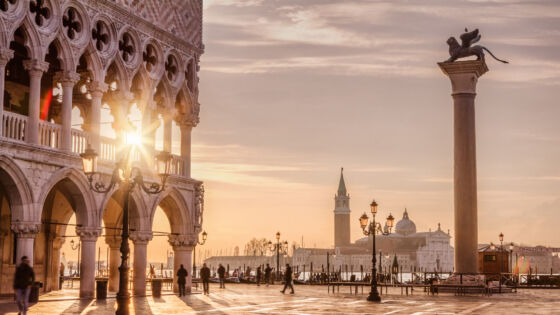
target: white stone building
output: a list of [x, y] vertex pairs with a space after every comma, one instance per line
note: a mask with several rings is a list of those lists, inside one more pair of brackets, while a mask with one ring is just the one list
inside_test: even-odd
[[[80, 297], [94, 296], [95, 244], [101, 234], [107, 235], [107, 242], [110, 248], [109, 289], [115, 291], [118, 285], [119, 248], [123, 193], [115, 189], [105, 194], [94, 193], [81, 169], [80, 155], [89, 144], [99, 155], [100, 180], [109, 182], [115, 162], [119, 158], [126, 130], [139, 129], [147, 145], [142, 153], [134, 155], [134, 165], [142, 170], [147, 185], [160, 180], [153, 170], [156, 143], [162, 143], [162, 149], [171, 153], [173, 142], [180, 142], [180, 151], [172, 156], [173, 169], [165, 190], [159, 195], [148, 195], [136, 187], [130, 198], [130, 222], [134, 247], [133, 267], [134, 294], [145, 295], [146, 246], [152, 238], [152, 222], [155, 210], [159, 205], [169, 218], [172, 233], [168, 239], [174, 250], [175, 267], [183, 264], [190, 270], [192, 252], [202, 226], [203, 196], [202, 182], [191, 178], [191, 131], [199, 122], [198, 83], [198, 63], [204, 48], [202, 41], [202, 0], [145, 0], [141, 1], [119, 0], [12, 0], [0, 2], [0, 89], [4, 93], [0, 100], [0, 188], [0, 294], [10, 293], [15, 266], [23, 255], [30, 257], [38, 280], [43, 282], [45, 291], [58, 290], [58, 269], [62, 244], [70, 217], [75, 213], [82, 248]], [[140, 122], [129, 122], [133, 108], [139, 113]], [[103, 110], [113, 118], [113, 123], [101, 121]], [[162, 123], [163, 139], [155, 139], [155, 131]], [[173, 128], [180, 129], [180, 139], [173, 139]], [[77, 118], [72, 120], [72, 112], [80, 112]]]
[[[376, 267], [379, 267], [380, 259], [383, 272], [391, 268], [395, 255], [403, 272], [418, 271], [437, 272], [453, 272], [454, 258], [454, 250], [450, 243], [451, 236], [447, 233], [443, 232], [439, 224], [437, 229], [433, 232], [417, 232], [415, 223], [409, 217], [408, 211], [405, 209], [401, 220], [396, 223], [393, 233], [387, 236], [376, 235]], [[350, 210], [349, 205], [350, 199], [341, 170], [338, 190], [335, 196], [334, 227], [335, 249], [308, 249], [302, 248], [295, 251], [293, 262], [294, 266], [310, 265], [311, 261], [316, 266], [326, 265], [326, 252], [335, 254], [329, 263], [331, 271], [346, 270], [357, 272], [363, 270], [370, 273], [372, 257], [371, 253], [372, 247], [372, 237], [365, 237], [358, 240], [354, 243], [350, 243]]]

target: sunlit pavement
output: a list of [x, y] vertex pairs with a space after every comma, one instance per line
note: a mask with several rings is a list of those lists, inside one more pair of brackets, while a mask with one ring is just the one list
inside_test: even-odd
[[[560, 290], [522, 290], [517, 293], [494, 295], [489, 297], [477, 296], [456, 297], [450, 294], [441, 294], [437, 296], [428, 296], [416, 290], [413, 296], [400, 296], [400, 289], [390, 289], [388, 295], [382, 295], [382, 304], [375, 304], [365, 301], [367, 289], [363, 294], [353, 295], [346, 293], [328, 294], [325, 286], [296, 286], [296, 295], [281, 294], [279, 285], [257, 287], [253, 285], [231, 284], [224, 290], [212, 284], [210, 290], [211, 294], [207, 297], [196, 290], [194, 294], [181, 298], [175, 295], [164, 295], [160, 298], [133, 298], [131, 304], [131, 314], [310, 314], [486, 314], [560, 314]], [[77, 299], [78, 290], [65, 290], [42, 295], [40, 302], [30, 307], [29, 314], [114, 314], [115, 304], [114, 295], [103, 301]], [[0, 300], [0, 314], [17, 314], [17, 309], [12, 300]]]

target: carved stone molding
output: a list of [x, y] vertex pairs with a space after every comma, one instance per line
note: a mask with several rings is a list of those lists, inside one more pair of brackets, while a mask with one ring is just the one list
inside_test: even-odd
[[77, 227], [76, 230], [76, 234], [81, 237], [80, 238], [82, 242], [93, 242], [97, 240], [97, 239], [101, 234], [101, 228], [93, 227]]
[[12, 59], [14, 55], [14, 51], [10, 49], [6, 48], [0, 48], [0, 66], [4, 66]]
[[177, 234], [172, 234], [170, 235], [169, 236], [169, 244], [172, 246], [174, 250], [192, 250], [196, 244], [199, 237], [195, 234], [183, 234], [175, 235]]
[[55, 80], [62, 84], [63, 86], [68, 85], [72, 86], [76, 84], [80, 79], [80, 75], [78, 73], [71, 71], [60, 71], [62, 72], [57, 72], [55, 75]]
[[49, 63], [47, 62], [35, 59], [31, 59], [33, 60], [24, 60], [23, 63], [25, 69], [29, 71], [30, 75], [42, 75], [42, 73], [48, 71], [49, 65]]
[[116, 237], [106, 236], [105, 241], [108, 246], [113, 249], [119, 248], [121, 244], [122, 240], [120, 236]]
[[11, 229], [16, 233], [18, 238], [34, 238], [36, 235], [40, 230], [40, 228], [41, 224], [36, 222], [13, 222], [11, 225]]
[[135, 244], [144, 245], [149, 243], [149, 241], [151, 241], [153, 237], [153, 233], [152, 232], [144, 231], [135, 231], [131, 233], [130, 238], [133, 242]]

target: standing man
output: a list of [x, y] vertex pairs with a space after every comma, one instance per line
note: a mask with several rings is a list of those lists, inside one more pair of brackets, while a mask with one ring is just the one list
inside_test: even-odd
[[65, 267], [63, 263], [61, 261], [60, 268], [59, 285], [59, 290], [63, 289], [62, 288], [64, 277]]
[[29, 260], [27, 256], [22, 256], [20, 265], [16, 269], [13, 286], [16, 296], [16, 302], [18, 306], [19, 313], [25, 315], [27, 312], [28, 307], [28, 303], [31, 287], [35, 280], [34, 272], [32, 268], [29, 264]]
[[185, 293], [186, 279], [188, 275], [188, 273], [186, 269], [184, 267], [182, 263], [177, 273], [178, 284], [179, 290], [179, 297], [184, 296], [185, 296]]
[[286, 264], [286, 269], [284, 275], [284, 280], [285, 282], [283, 290], [280, 292], [284, 294], [286, 289], [289, 287], [291, 288], [291, 294], [294, 294], [294, 290], [292, 282], [292, 269], [290, 265], [288, 264]]
[[226, 271], [223, 265], [221, 264], [219, 264], [218, 272], [220, 285], [220, 288], [225, 288], [225, 271]]
[[261, 266], [258, 266], [256, 270], [256, 282], [257, 286], [260, 286], [260, 282], [262, 274], [261, 270]]
[[266, 265], [265, 272], [265, 276], [264, 274], [265, 280], [265, 282], [267, 286], [270, 284], [271, 278], [271, 272], [272, 270], [268, 263]]
[[203, 283], [203, 286], [204, 294], [207, 295], [209, 294], [209, 284], [210, 274], [210, 270], [207, 266], [205, 262], [203, 265], [203, 266], [200, 271], [200, 276]]

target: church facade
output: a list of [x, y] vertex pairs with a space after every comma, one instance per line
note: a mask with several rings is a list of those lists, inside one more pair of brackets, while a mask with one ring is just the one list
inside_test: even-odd
[[[415, 223], [411, 220], [407, 209], [405, 209], [401, 218], [396, 224], [393, 233], [389, 235], [376, 235], [376, 252], [377, 268], [381, 267], [380, 273], [389, 271], [395, 258], [403, 272], [419, 271], [434, 272], [452, 272], [454, 263], [454, 250], [450, 243], [451, 235], [442, 230], [439, 223], [434, 231], [418, 232]], [[294, 265], [299, 265], [301, 271], [302, 265], [313, 265], [324, 270], [329, 266], [329, 271], [339, 271], [370, 272], [372, 257], [372, 237], [363, 237], [352, 243], [350, 239], [350, 196], [347, 190], [343, 174], [341, 170], [338, 188], [335, 198], [334, 223], [334, 248], [328, 249], [306, 248], [297, 248], [294, 253]]]
[[[98, 153], [100, 180], [109, 183], [115, 163], [120, 157], [127, 131], [140, 132], [145, 144], [143, 152], [132, 157], [134, 166], [141, 170], [147, 186], [160, 181], [154, 169], [154, 157], [161, 151], [172, 153], [172, 168], [165, 190], [158, 195], [149, 195], [137, 188], [130, 193], [130, 224], [134, 255], [130, 259], [133, 271], [134, 295], [146, 295], [146, 281], [147, 245], [153, 237], [152, 222], [156, 208], [161, 207], [169, 219], [171, 228], [168, 240], [173, 249], [176, 269], [182, 263], [189, 271], [192, 264], [191, 254], [201, 230], [203, 207], [203, 183], [191, 177], [191, 130], [199, 123], [198, 82], [199, 60], [204, 51], [202, 40], [202, 0], [139, 0], [12, 0], [0, 2], [0, 112], [0, 278], [0, 294], [10, 294], [15, 267], [22, 256], [28, 256], [45, 291], [58, 290], [60, 251], [68, 228], [75, 229], [81, 243], [80, 297], [94, 296], [96, 244], [102, 235], [110, 249], [109, 264], [109, 290], [116, 291], [118, 284], [120, 233], [119, 228], [122, 224], [124, 192], [116, 188], [104, 194], [94, 193], [82, 170], [80, 154], [89, 146]], [[156, 129], [163, 128], [163, 139], [156, 139]], [[69, 226], [68, 221], [75, 214], [77, 226]], [[178, 143], [180, 148], [174, 152], [172, 143]], [[134, 111], [138, 121], [130, 121]], [[190, 288], [190, 272], [186, 284]]]

